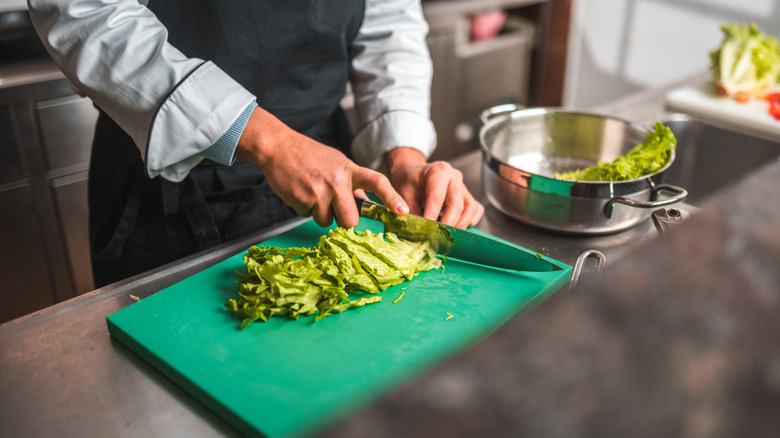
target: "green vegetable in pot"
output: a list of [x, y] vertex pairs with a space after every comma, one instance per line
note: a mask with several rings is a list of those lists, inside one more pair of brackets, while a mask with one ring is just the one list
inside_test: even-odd
[[660, 171], [667, 163], [671, 156], [671, 151], [676, 148], [676, 138], [670, 129], [657, 121], [654, 131], [648, 133], [645, 141], [633, 147], [628, 153], [617, 158], [611, 162], [600, 162], [596, 165], [581, 169], [562, 173], [556, 172], [556, 178], [565, 180], [584, 181], [627, 181]]
[[743, 101], [760, 94], [778, 82], [780, 73], [780, 46], [775, 38], [760, 31], [754, 23], [748, 24], [733, 24], [721, 25], [720, 29], [723, 33], [723, 39], [718, 49], [710, 52], [710, 67], [720, 95], [733, 97], [738, 100]]
[[436, 253], [428, 242], [413, 242], [402, 239], [390, 232], [375, 234], [370, 231], [357, 232], [352, 229], [336, 228], [321, 238], [317, 246], [310, 248], [287, 248], [251, 246], [244, 256], [246, 272], [239, 273], [239, 300], [230, 299], [224, 305], [242, 319], [239, 331], [256, 320], [267, 321], [270, 317], [284, 315], [296, 319], [303, 315], [313, 315], [317, 312], [316, 320], [347, 310], [381, 301], [381, 296], [371, 295], [413, 278], [418, 272], [441, 268], [441, 261], [436, 258]]

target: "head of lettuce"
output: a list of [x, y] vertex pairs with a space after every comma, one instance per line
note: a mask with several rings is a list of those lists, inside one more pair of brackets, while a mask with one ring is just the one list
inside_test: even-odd
[[765, 34], [759, 30], [755, 23], [745, 24], [733, 24], [721, 25], [720, 29], [723, 33], [723, 39], [719, 47], [710, 53], [710, 67], [720, 95], [734, 98], [740, 101], [746, 101], [754, 97], [759, 97], [778, 82], [778, 75], [780, 75], [780, 46], [775, 38]]

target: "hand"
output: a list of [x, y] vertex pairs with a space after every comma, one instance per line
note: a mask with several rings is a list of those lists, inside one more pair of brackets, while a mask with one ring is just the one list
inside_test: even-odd
[[349, 228], [358, 225], [359, 216], [353, 196], [355, 192], [363, 194], [362, 190], [373, 192], [394, 212], [402, 215], [409, 212], [409, 208], [399, 193], [394, 190], [387, 177], [380, 173], [357, 165], [336, 149], [321, 144], [289, 128], [271, 114], [260, 108], [255, 108], [238, 143], [235, 155], [250, 162], [262, 170], [271, 189], [301, 216], [312, 216], [317, 224], [324, 227], [331, 225], [335, 216], [338, 225]]
[[423, 154], [415, 149], [400, 147], [387, 152], [384, 157], [390, 179], [409, 206], [411, 212], [436, 221], [441, 213], [440, 222], [460, 228], [476, 225], [484, 214], [484, 208], [472, 195], [464, 184], [462, 173], [444, 161], [428, 163]]

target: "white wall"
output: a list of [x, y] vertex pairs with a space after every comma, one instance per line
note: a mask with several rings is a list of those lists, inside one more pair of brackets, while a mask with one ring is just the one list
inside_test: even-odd
[[574, 0], [569, 47], [568, 63], [564, 93], [564, 105], [577, 108], [588, 108], [633, 92], [665, 85], [708, 70], [709, 52], [718, 46], [722, 38], [718, 25], [730, 22], [755, 22], [761, 30], [780, 39], [780, 0]]

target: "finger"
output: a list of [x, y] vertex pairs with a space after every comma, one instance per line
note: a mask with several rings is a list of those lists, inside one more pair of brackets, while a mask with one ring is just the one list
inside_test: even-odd
[[385, 176], [378, 172], [362, 167], [357, 167], [353, 174], [353, 187], [363, 189], [374, 193], [383, 201], [384, 205], [397, 214], [403, 215], [409, 213], [409, 207], [401, 196], [392, 186], [389, 180]]
[[328, 227], [332, 225], [333, 221], [333, 211], [330, 204], [326, 202], [321, 202], [316, 204], [312, 210], [311, 214], [313, 218], [318, 225], [322, 227]]
[[454, 188], [452, 182], [448, 187], [446, 198], [440, 221], [447, 225], [456, 226], [464, 211], [464, 195], [458, 188]]
[[312, 207], [300, 202], [290, 202], [284, 201], [289, 206], [295, 211], [298, 216], [305, 217], [310, 217], [312, 214]]
[[353, 195], [359, 197], [366, 199], [368, 199], [368, 196], [364, 190], [360, 189], [356, 189], [353, 191]]
[[464, 229], [471, 225], [474, 216], [476, 211], [476, 208], [473, 203], [470, 194], [467, 193], [464, 199], [464, 207], [461, 214], [455, 221], [455, 227]]
[[481, 218], [484, 211], [484, 207], [470, 196], [467, 196], [463, 213], [455, 226], [464, 229], [477, 224]]
[[410, 184], [406, 184], [397, 190], [407, 204], [410, 212], [417, 215], [421, 215], [422, 211], [422, 207], [419, 200], [420, 198], [419, 194], [420, 192], [419, 188], [414, 185]]
[[429, 167], [424, 177], [425, 185], [425, 203], [423, 211], [423, 216], [428, 219], [437, 220], [445, 203], [452, 176], [448, 171], [447, 167], [452, 167], [447, 163], [438, 162]]
[[351, 228], [357, 226], [359, 221], [359, 216], [356, 204], [353, 197], [347, 197], [336, 194], [332, 202], [333, 211], [338, 225], [345, 228]]
[[471, 222], [470, 226], [477, 226], [478, 224], [484, 216], [485, 210], [484, 206], [479, 202], [475, 200], [476, 204], [476, 210], [473, 218]]

